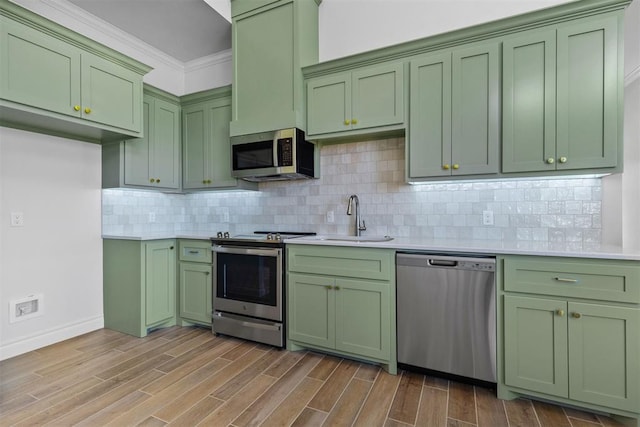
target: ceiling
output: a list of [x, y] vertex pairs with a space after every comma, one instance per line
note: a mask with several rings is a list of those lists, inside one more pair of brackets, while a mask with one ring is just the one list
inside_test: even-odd
[[174, 58], [182, 62], [188, 62], [195, 59], [215, 54], [231, 48], [231, 24], [203, 0], [68, 0], [73, 4]]

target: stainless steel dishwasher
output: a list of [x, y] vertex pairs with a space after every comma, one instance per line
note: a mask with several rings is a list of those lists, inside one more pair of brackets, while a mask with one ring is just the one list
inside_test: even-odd
[[476, 256], [463, 256], [435, 255], [423, 253], [398, 253], [396, 257], [397, 269], [397, 340], [398, 362], [401, 367], [409, 368], [414, 367], [472, 379], [481, 382], [496, 383], [496, 327], [495, 294], [495, 258]]

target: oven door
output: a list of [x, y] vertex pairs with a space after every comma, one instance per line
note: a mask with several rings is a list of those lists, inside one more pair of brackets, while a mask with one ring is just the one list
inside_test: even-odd
[[283, 321], [282, 262], [282, 248], [258, 248], [219, 246], [213, 246], [213, 306], [214, 310], [278, 321]]

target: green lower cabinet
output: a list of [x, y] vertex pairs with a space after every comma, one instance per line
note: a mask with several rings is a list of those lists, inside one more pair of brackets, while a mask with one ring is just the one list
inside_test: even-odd
[[502, 316], [499, 326], [502, 330], [502, 359], [499, 363], [498, 397], [505, 398], [531, 396], [612, 414], [635, 426], [640, 426], [640, 297], [637, 293], [640, 262], [624, 261], [541, 257], [511, 256], [504, 259], [502, 294], [500, 304]]
[[179, 316], [183, 320], [209, 325], [211, 324], [212, 302], [212, 268], [211, 264], [203, 264], [184, 262], [180, 262], [179, 269]]
[[[395, 338], [395, 296], [393, 251], [382, 250], [288, 245], [287, 303], [288, 323], [288, 349], [310, 348], [382, 364], [390, 372], [395, 374], [397, 370]], [[342, 267], [350, 263], [354, 268], [346, 271]], [[317, 274], [323, 271], [332, 271], [334, 275]], [[350, 275], [354, 277], [343, 277], [339, 275]]]
[[106, 328], [141, 337], [146, 336], [148, 330], [163, 326], [175, 325], [176, 263], [175, 240], [163, 240], [145, 241], [105, 239], [103, 243], [103, 274], [104, 320]]

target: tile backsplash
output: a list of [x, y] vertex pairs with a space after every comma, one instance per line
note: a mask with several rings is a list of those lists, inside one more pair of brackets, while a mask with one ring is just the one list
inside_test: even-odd
[[[597, 178], [532, 179], [524, 180], [488, 180], [468, 182], [438, 182], [421, 185], [409, 185], [404, 182], [404, 138], [323, 146], [321, 150], [321, 178], [317, 180], [260, 183], [258, 192], [212, 192], [182, 195], [130, 190], [103, 190], [103, 235], [200, 234], [207, 236], [218, 231], [228, 231], [232, 234], [248, 233], [257, 230], [315, 231], [320, 234], [353, 234], [354, 217], [346, 215], [348, 197], [353, 193], [359, 196], [362, 219], [366, 221], [367, 230], [363, 234], [402, 237], [599, 243], [601, 239], [601, 181]], [[482, 225], [483, 211], [493, 211], [494, 225]], [[333, 212], [334, 223], [327, 222], [329, 212]]]

